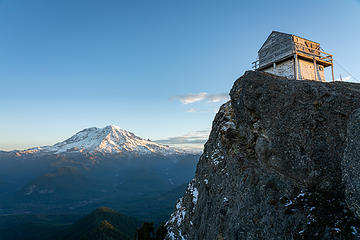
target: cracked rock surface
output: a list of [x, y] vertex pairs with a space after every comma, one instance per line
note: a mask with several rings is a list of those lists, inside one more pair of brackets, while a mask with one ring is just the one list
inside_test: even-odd
[[360, 151], [360, 84], [340, 82], [326, 83], [311, 81], [295, 81], [261, 72], [248, 71], [236, 81], [230, 93], [231, 100], [223, 105], [215, 117], [210, 135], [198, 164], [195, 177], [190, 183], [183, 197], [177, 202], [174, 211], [166, 225], [168, 232], [166, 239], [339, 239], [360, 239]]

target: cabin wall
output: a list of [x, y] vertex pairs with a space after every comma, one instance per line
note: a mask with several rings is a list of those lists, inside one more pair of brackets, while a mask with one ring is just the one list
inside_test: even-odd
[[[320, 44], [309, 40], [292, 35], [274, 31], [269, 36], [258, 52], [259, 63], [258, 68], [262, 71], [285, 77], [292, 79], [305, 80], [315, 80], [325, 82], [324, 66], [319, 64], [316, 65], [316, 74], [315, 72], [313, 60], [308, 60], [302, 59], [301, 54], [308, 54], [312, 56], [313, 54], [320, 55]], [[300, 51], [296, 63], [295, 65], [294, 50]]]
[[258, 52], [259, 62], [259, 66], [261, 67], [278, 60], [290, 55], [292, 55], [293, 46], [294, 46], [292, 37], [291, 35], [277, 32], [274, 32], [270, 34], [270, 35], [263, 45], [261, 49]]
[[[272, 65], [272, 66], [262, 70], [262, 71], [270, 73], [279, 76], [286, 77], [290, 79], [296, 79], [294, 65], [295, 59], [290, 59], [283, 62]], [[298, 70], [297, 79], [300, 80], [315, 80], [314, 63], [311, 61], [304, 60], [302, 59], [298, 59], [297, 64], [297, 72]], [[317, 64], [317, 72], [316, 70], [317, 78], [315, 78], [319, 81], [325, 82], [324, 66]]]
[[261, 70], [278, 76], [286, 77], [290, 79], [295, 79], [294, 70], [294, 59], [289, 59], [289, 60], [279, 63], [275, 64], [275, 68], [274, 65], [268, 68]]
[[[314, 62], [305, 60], [302, 59], [298, 59], [297, 65], [298, 75], [298, 79], [301, 80], [315, 80]], [[317, 64], [316, 75], [316, 80], [325, 82], [324, 66]]]

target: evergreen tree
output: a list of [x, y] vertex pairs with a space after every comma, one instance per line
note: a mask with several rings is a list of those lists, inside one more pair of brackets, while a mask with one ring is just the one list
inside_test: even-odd
[[166, 226], [165, 228], [165, 223], [161, 223], [158, 228], [156, 232], [155, 240], [163, 240], [165, 238], [167, 231]]
[[154, 228], [153, 223], [148, 222], [144, 222], [141, 228], [136, 230], [136, 240], [153, 240], [154, 238]]
[[162, 240], [165, 238], [167, 231], [167, 230], [164, 223], [161, 223], [155, 233], [155, 227], [154, 229], [153, 223], [148, 222], [144, 222], [141, 228], [137, 229], [135, 239], [138, 240]]

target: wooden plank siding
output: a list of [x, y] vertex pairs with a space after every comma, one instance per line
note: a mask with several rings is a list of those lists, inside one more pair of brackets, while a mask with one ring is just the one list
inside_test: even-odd
[[272, 73], [277, 75], [299, 80], [303, 79], [310, 80], [325, 81], [324, 68], [329, 66], [333, 67], [333, 56], [325, 52], [321, 51], [320, 44], [291, 34], [284, 33], [273, 31], [264, 43], [258, 52], [258, 60], [253, 63], [255, 69]]

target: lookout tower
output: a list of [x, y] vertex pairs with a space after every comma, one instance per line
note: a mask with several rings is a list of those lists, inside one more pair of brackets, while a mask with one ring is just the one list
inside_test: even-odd
[[258, 52], [258, 59], [253, 64], [254, 69], [297, 80], [312, 80], [325, 82], [324, 68], [331, 66], [332, 78], [334, 82], [333, 65], [333, 59], [332, 55], [321, 51], [320, 44], [294, 35], [275, 31], [273, 31], [264, 43]]

